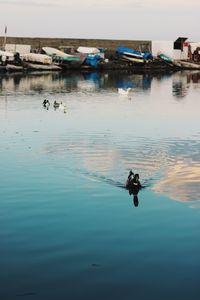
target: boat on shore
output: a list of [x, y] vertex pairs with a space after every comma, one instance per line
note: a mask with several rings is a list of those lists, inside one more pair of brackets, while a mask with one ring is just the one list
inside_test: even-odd
[[163, 53], [159, 53], [161, 54], [158, 54], [158, 58], [162, 61], [166, 63], [168, 65], [172, 67], [181, 68], [181, 64], [180, 61], [177, 61], [168, 56]]
[[75, 68], [79, 68], [83, 63], [86, 57], [87, 56], [76, 53], [78, 54], [68, 54], [55, 48], [49, 47], [43, 47], [42, 50], [42, 52], [51, 57], [54, 64], [55, 64], [64, 69], [70, 69], [71, 67]]
[[179, 62], [182, 67], [182, 68], [187, 69], [193, 70], [191, 69], [196, 70], [200, 70], [200, 64], [188, 61], [184, 61], [182, 60]]
[[13, 62], [15, 59], [14, 54], [11, 52], [0, 50], [0, 65], [5, 65], [9, 62]]
[[81, 53], [79, 54], [84, 54], [86, 57], [84, 62], [84, 66], [90, 68], [90, 67], [94, 69], [98, 68], [100, 62], [104, 61], [105, 55], [105, 50], [104, 48], [86, 47], [82, 47], [82, 46], [77, 48], [77, 52]]
[[116, 51], [117, 55], [123, 59], [124, 59], [133, 63], [136, 63], [143, 64], [154, 58], [150, 52], [143, 52], [135, 51], [135, 50], [124, 47], [118, 47]]
[[37, 64], [50, 65], [52, 64], [52, 58], [49, 56], [44, 54], [32, 53], [29, 53], [21, 55], [21, 59], [26, 62]]
[[24, 62], [23, 64], [23, 68], [27, 70], [33, 71], [37, 70], [40, 71], [38, 70], [45, 71], [58, 71], [62, 69], [62, 68], [57, 65], [53, 64], [43, 64], [27, 62]]

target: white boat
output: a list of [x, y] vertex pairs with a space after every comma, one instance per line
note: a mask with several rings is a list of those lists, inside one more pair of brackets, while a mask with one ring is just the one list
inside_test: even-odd
[[52, 71], [57, 71], [61, 70], [61, 67], [57, 66], [59, 65], [51, 64], [45, 64], [47, 65], [40, 63], [42, 64], [38, 63], [34, 63], [26, 62], [22, 65], [25, 65], [23, 66], [29, 70], [37, 70]]
[[54, 63], [62, 67], [62, 68], [79, 67], [84, 61], [86, 57], [86, 55], [83, 55], [79, 53], [72, 54], [68, 54], [55, 48], [49, 47], [44, 47], [42, 48], [43, 52], [52, 57], [53, 63]]
[[23, 54], [21, 57], [24, 61], [32, 63], [38, 63], [46, 65], [51, 65], [52, 63], [52, 57], [49, 56], [44, 54], [30, 53], [26, 53], [28, 54]]
[[188, 69], [195, 69], [200, 70], [200, 64], [189, 62], [183, 61], [179, 61], [179, 62], [183, 68]]
[[90, 47], [85, 47], [81, 46], [77, 48], [77, 50], [79, 53], [90, 54], [95, 54], [100, 53], [100, 50], [98, 48]]
[[14, 61], [14, 54], [12, 52], [4, 51], [0, 50], [0, 62], [6, 63], [4, 62], [10, 62]]
[[52, 57], [56, 56], [63, 57], [63, 58], [71, 56], [72, 55], [67, 54], [62, 51], [55, 48], [49, 47], [43, 47], [42, 50], [48, 55]]
[[87, 55], [89, 57], [97, 55], [102, 59], [105, 59], [105, 48], [101, 48], [89, 47], [85, 47], [81, 46], [77, 48], [77, 52]]

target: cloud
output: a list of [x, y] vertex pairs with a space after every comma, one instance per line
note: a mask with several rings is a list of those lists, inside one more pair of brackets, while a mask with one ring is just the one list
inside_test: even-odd
[[0, 4], [8, 6], [27, 6], [42, 7], [46, 7], [58, 5], [58, 3], [56, 1], [52, 0], [40, 0], [42, 1], [36, 0], [28, 0], [30, 1], [22, 0], [0, 0]]
[[103, 0], [99, 1], [91, 0], [79, 0], [67, 0], [69, 1], [61, 0], [40, 0], [42, 1], [36, 0], [0, 0], [0, 4], [6, 5], [8, 6], [12, 5], [25, 6], [34, 6], [47, 7], [56, 6], [60, 7], [60, 6], [64, 7], [80, 9], [84, 10], [86, 8], [90, 8], [90, 10], [95, 10], [99, 8], [111, 8], [115, 10], [120, 7], [120, 8], [127, 7], [125, 8], [131, 7], [135, 8], [137, 7], [141, 7], [143, 1], [137, 0]]
[[191, 8], [191, 6], [196, 7], [200, 7], [200, 3], [199, 0], [193, 0], [182, 2], [182, 0], [170, 0], [163, 2], [159, 0], [103, 0], [99, 1], [99, 0], [59, 0], [6, 0], [0, 0], [0, 4], [6, 5], [10, 5], [44, 7], [61, 7], [59, 6], [70, 8], [75, 8], [79, 10], [82, 10], [90, 8], [90, 10], [103, 9], [107, 9], [111, 8], [115, 10], [119, 8], [123, 10], [128, 8], [135, 9], [140, 8], [152, 10], [163, 9], [169, 9], [173, 10], [176, 8], [180, 8], [180, 10], [186, 8], [186, 7]]
[[190, 8], [193, 6], [193, 8], [196, 7], [200, 7], [200, 3], [199, 0], [181, 1], [183, 0], [174, 0], [162, 1], [162, 2], [159, 0], [142, 0], [143, 4], [143, 8], [144, 7], [151, 9], [166, 9], [166, 7], [169, 11], [169, 8], [172, 12], [173, 14], [173, 10], [176, 8], [179, 8], [181, 13], [181, 10], [187, 7]]

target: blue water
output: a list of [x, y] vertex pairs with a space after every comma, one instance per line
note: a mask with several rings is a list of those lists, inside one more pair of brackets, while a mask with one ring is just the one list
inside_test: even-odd
[[[172, 74], [136, 74], [115, 72], [117, 73], [99, 73], [68, 74], [52, 73], [0, 76], [0, 223], [0, 300], [25, 299], [47, 300], [82, 299], [116, 299], [164, 300], [173, 299], [199, 299], [200, 290], [198, 277], [200, 269], [200, 139], [199, 114], [200, 72], [183, 72]], [[141, 183], [146, 186], [138, 193], [139, 205], [135, 207], [132, 196], [123, 187], [130, 169], [140, 174]], [[53, 100], [65, 103], [67, 109], [53, 109]], [[46, 97], [51, 104], [48, 110], [41, 105]]]

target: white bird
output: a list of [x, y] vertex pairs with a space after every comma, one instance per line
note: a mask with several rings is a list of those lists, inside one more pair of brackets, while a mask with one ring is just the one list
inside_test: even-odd
[[61, 102], [59, 105], [59, 109], [64, 110], [66, 110], [66, 104]]
[[128, 94], [131, 90], [131, 88], [124, 89], [122, 88], [118, 88], [118, 93], [122, 95], [128, 95]]

